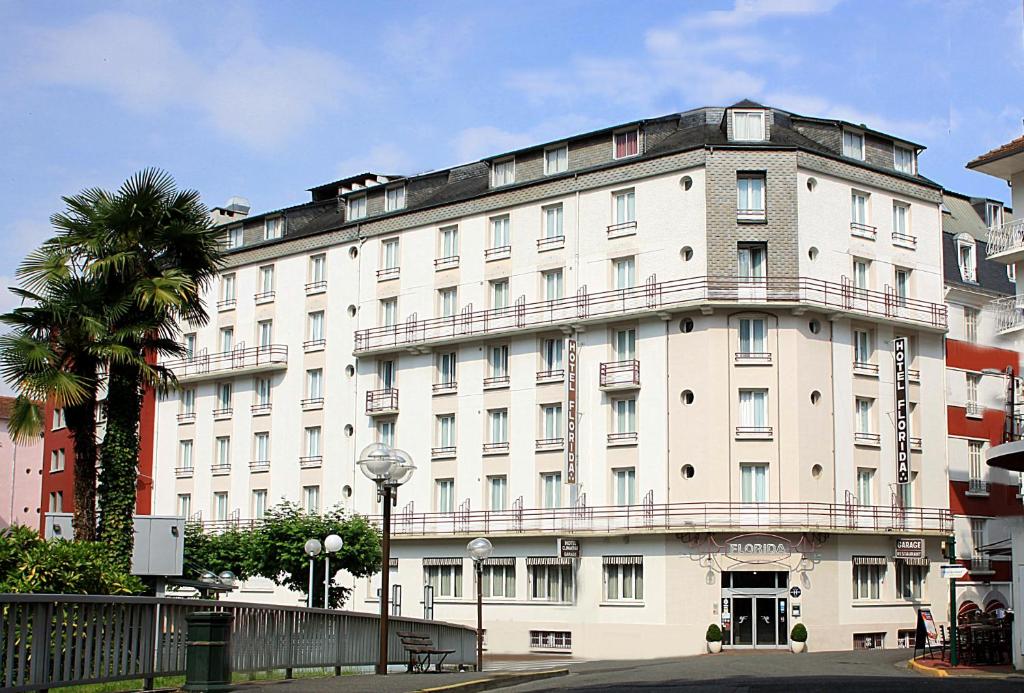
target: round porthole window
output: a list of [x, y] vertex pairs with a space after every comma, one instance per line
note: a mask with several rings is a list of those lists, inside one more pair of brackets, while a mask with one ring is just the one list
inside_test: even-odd
[[690, 390], [684, 390], [681, 394], [681, 400], [684, 405], [691, 405], [694, 401], [694, 393]]
[[342, 494], [344, 498], [350, 498], [352, 495], [352, 488], [348, 485], [344, 485], [342, 489]]
[[692, 178], [689, 176], [683, 176], [680, 180], [680, 186], [686, 191], [690, 190], [692, 186], [693, 182]]
[[819, 403], [821, 397], [821, 393], [817, 390], [813, 390], [810, 396], [810, 400], [813, 406]]
[[694, 328], [694, 321], [690, 318], [684, 318], [680, 323], [679, 328], [682, 333], [691, 333]]
[[358, 257], [358, 249], [356, 246], [352, 246], [349, 250], [349, 254], [350, 258], [354, 259]]
[[354, 305], [349, 305], [347, 310], [350, 317], [355, 317], [355, 316], [357, 312], [357, 307]]
[[812, 334], [819, 334], [821, 330], [821, 323], [817, 320], [811, 320], [809, 323], [809, 329]]
[[812, 246], [808, 251], [808, 255], [809, 259], [813, 261], [816, 260], [819, 251], [818, 251], [817, 247]]
[[695, 473], [694, 467], [690, 464], [684, 464], [681, 469], [681, 474], [684, 479], [692, 479]]
[[680, 251], [680, 255], [683, 261], [686, 262], [692, 260], [693, 255], [693, 251], [692, 247], [688, 246], [684, 246]]
[[355, 369], [353, 365], [350, 364], [346, 366], [345, 370], [346, 374], [348, 377], [352, 377], [354, 374]]
[[809, 177], [806, 184], [809, 191], [814, 191], [817, 185], [817, 180], [813, 177]]
[[350, 437], [352, 436], [354, 432], [354, 428], [351, 424], [347, 424], [346, 426], [345, 424], [344, 430], [346, 437]]
[[820, 478], [822, 471], [822, 466], [819, 464], [814, 464], [811, 469], [812, 477], [816, 479]]

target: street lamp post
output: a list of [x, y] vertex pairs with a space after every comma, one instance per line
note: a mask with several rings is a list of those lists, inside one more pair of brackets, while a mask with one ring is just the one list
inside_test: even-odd
[[415, 470], [411, 457], [403, 451], [380, 443], [374, 443], [363, 449], [357, 462], [365, 476], [375, 482], [377, 486], [378, 501], [382, 503], [382, 575], [381, 579], [379, 648], [376, 675], [386, 675], [388, 664], [388, 629], [391, 510], [392, 506], [397, 503], [397, 488], [409, 480]]
[[304, 551], [309, 557], [309, 589], [307, 597], [307, 607], [312, 609], [313, 605], [314, 573], [314, 559], [320, 554], [322, 547], [319, 540], [314, 538], [307, 540], [304, 546]]
[[326, 563], [325, 569], [323, 609], [329, 608], [330, 570], [330, 555], [339, 551], [343, 546], [343, 540], [338, 534], [331, 534], [325, 538], [324, 542], [325, 558]]
[[487, 538], [476, 538], [468, 543], [467, 550], [475, 565], [477, 602], [477, 645], [476, 668], [478, 672], [482, 672], [483, 631], [482, 618], [482, 586], [483, 564], [491, 554], [493, 549], [492, 543]]

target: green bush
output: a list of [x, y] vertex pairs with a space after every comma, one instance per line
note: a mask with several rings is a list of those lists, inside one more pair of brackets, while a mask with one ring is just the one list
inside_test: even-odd
[[13, 526], [0, 532], [0, 592], [15, 593], [124, 595], [142, 594], [146, 589], [140, 579], [125, 572], [111, 554], [109, 547], [105, 543], [57, 540], [43, 541], [37, 532], [26, 527]]
[[806, 642], [808, 634], [805, 626], [801, 623], [797, 623], [792, 629], [790, 636], [792, 641], [797, 642]]
[[720, 642], [722, 639], [722, 633], [720, 627], [716, 624], [710, 624], [706, 632], [706, 642]]

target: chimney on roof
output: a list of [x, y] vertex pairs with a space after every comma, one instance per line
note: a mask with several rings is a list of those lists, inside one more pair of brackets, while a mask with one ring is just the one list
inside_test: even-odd
[[224, 207], [215, 207], [211, 209], [211, 220], [215, 226], [239, 220], [248, 216], [250, 209], [250, 204], [247, 198], [239, 196], [233, 196], [228, 201]]

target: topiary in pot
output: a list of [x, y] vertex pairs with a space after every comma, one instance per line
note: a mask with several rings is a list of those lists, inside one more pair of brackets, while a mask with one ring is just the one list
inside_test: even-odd
[[721, 651], [722, 645], [722, 632], [720, 628], [717, 624], [710, 624], [706, 632], [706, 639], [710, 653], [717, 653]]
[[806, 649], [807, 632], [806, 628], [802, 623], [798, 623], [792, 628], [790, 636], [793, 652], [798, 653], [802, 652]]

